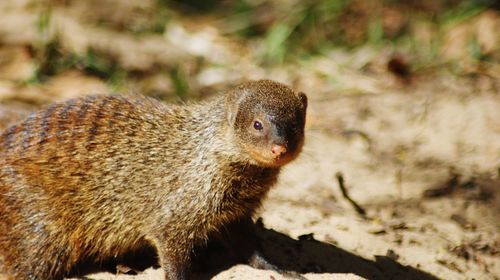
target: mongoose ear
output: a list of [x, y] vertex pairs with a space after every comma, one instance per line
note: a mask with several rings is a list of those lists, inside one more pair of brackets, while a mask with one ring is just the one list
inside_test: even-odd
[[302, 104], [304, 108], [304, 110], [306, 110], [308, 105], [308, 100], [306, 94], [302, 92], [299, 92], [298, 95], [298, 97]]
[[230, 92], [226, 100], [226, 110], [227, 120], [232, 127], [235, 123], [239, 110], [240, 105], [251, 92], [245, 89], [241, 90], [237, 89]]
[[228, 124], [232, 127], [235, 123], [237, 114], [238, 113], [238, 109], [239, 103], [238, 105], [238, 100], [234, 100], [234, 96], [229, 96], [229, 97], [226, 101], [226, 115]]

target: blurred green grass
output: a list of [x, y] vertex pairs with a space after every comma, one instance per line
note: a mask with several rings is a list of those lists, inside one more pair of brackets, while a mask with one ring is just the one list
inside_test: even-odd
[[283, 62], [288, 59], [317, 54], [334, 47], [354, 48], [366, 44], [377, 46], [390, 43], [396, 43], [408, 41], [415, 24], [424, 21], [432, 25], [434, 29], [438, 30], [451, 24], [466, 20], [487, 9], [498, 9], [500, 4], [494, 0], [439, 0], [435, 1], [371, 0], [366, 1], [358, 0], [351, 1], [341, 0], [268, 1], [209, 1], [213, 4], [208, 6], [206, 1], [198, 0], [187, 1], [170, 1], [175, 8], [177, 3], [182, 3], [183, 9], [193, 12], [214, 14], [224, 19], [220, 27], [228, 34], [245, 39], [256, 38], [264, 41], [263, 62], [274, 64]]
[[[440, 31], [452, 24], [465, 21], [487, 9], [499, 9], [498, 0], [440, 0], [436, 1], [371, 0], [366, 1], [326, 0], [283, 1], [267, 0], [252, 1], [246, 0], [225, 1], [205, 0], [156, 0], [155, 9], [146, 13], [147, 19], [138, 24], [133, 20], [127, 21], [119, 29], [140, 36], [146, 34], [163, 34], [168, 27], [168, 23], [176, 17], [191, 18], [195, 19], [201, 17], [217, 19], [216, 26], [222, 34], [236, 40], [259, 42], [261, 46], [259, 60], [260, 65], [276, 65], [324, 53], [334, 48], [351, 49], [368, 45], [375, 48], [394, 45], [404, 48], [419, 58], [419, 64], [425, 65], [439, 58], [439, 48], [442, 38]], [[83, 54], [70, 53], [60, 48], [57, 41], [49, 42], [43, 41], [33, 48], [34, 56], [38, 61], [39, 66], [35, 76], [30, 82], [38, 82], [68, 69], [76, 68], [98, 77], [113, 85], [119, 85], [130, 74], [122, 71], [114, 59], [90, 50]], [[189, 93], [189, 88], [186, 75], [175, 65], [168, 71], [176, 93], [181, 98]], [[415, 36], [415, 29], [424, 23], [433, 31], [427, 45], [423, 45]], [[477, 60], [489, 59], [482, 51], [478, 43], [472, 38], [469, 45], [470, 56]], [[40, 15], [38, 30], [42, 38], [51, 16], [49, 9]], [[106, 20], [101, 20], [98, 24], [107, 26]]]

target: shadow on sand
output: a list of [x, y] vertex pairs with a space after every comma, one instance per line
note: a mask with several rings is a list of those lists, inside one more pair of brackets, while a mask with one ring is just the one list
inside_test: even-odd
[[[375, 260], [368, 260], [330, 244], [315, 240], [310, 236], [305, 236], [299, 240], [295, 240], [284, 234], [262, 227], [257, 227], [257, 233], [264, 255], [268, 261], [287, 271], [294, 271], [302, 273], [351, 273], [367, 279], [398, 279], [433, 280], [438, 278], [428, 273], [413, 267], [403, 265], [386, 256], [375, 256]], [[229, 257], [230, 255], [221, 244], [213, 242], [209, 244], [207, 248], [197, 250], [193, 262], [193, 279], [208, 279], [237, 263]], [[102, 263], [98, 265], [87, 262], [75, 269], [74, 275], [82, 275], [99, 271], [108, 271], [116, 274], [116, 263], [122, 264], [132, 269], [130, 273], [143, 270], [152, 266], [157, 266], [157, 260], [155, 249], [151, 247], [147, 247], [139, 252], [132, 252], [120, 259]]]
[[[286, 235], [273, 230], [258, 226], [257, 233], [264, 255], [269, 262], [274, 264], [285, 271], [295, 271], [301, 273], [351, 273], [367, 279], [397, 279], [434, 280], [438, 278], [428, 273], [413, 267], [403, 265], [392, 259], [386, 256], [376, 256], [374, 261], [366, 259], [330, 244], [315, 240], [310, 236], [305, 236], [298, 241]], [[235, 264], [228, 258], [228, 254], [224, 251], [223, 247], [217, 244], [211, 244], [206, 252], [199, 255], [194, 263], [195, 279], [208, 279], [223, 270]]]

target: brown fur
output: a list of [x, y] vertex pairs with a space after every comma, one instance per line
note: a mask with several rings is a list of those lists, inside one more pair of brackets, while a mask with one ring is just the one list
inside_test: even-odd
[[[148, 243], [157, 249], [161, 266], [166, 270], [166, 279], [183, 279], [189, 263], [189, 256], [194, 245], [206, 242], [209, 234], [238, 219], [252, 216], [271, 186], [275, 183], [281, 166], [296, 157], [302, 146], [307, 98], [302, 94], [297, 95], [286, 86], [272, 81], [265, 80], [242, 84], [224, 95], [205, 103], [181, 106], [166, 105], [150, 99], [137, 97], [103, 96], [86, 97], [53, 104], [5, 130], [0, 139], [0, 271], [9, 279], [61, 279], [81, 258], [88, 257], [98, 260], [119, 255]], [[269, 125], [261, 136], [250, 128], [256, 115], [266, 118], [264, 123]], [[274, 159], [269, 146], [278, 142], [287, 147], [288, 154]]]

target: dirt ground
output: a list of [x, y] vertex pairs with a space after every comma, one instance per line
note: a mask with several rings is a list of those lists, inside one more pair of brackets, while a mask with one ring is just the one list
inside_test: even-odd
[[[441, 68], [402, 79], [386, 69], [385, 64], [394, 50], [362, 48], [349, 52], [333, 51], [305, 62], [266, 68], [252, 63], [252, 54], [244, 53], [209, 27], [193, 32], [179, 23], [161, 37], [149, 37], [140, 42], [125, 36], [118, 38], [121, 43], [132, 41], [133, 51], [116, 48], [117, 36], [107, 45], [99, 42], [101, 29], [85, 29], [88, 36], [67, 48], [78, 49], [83, 44], [93, 44], [111, 52], [129, 70], [148, 68], [151, 56], [166, 64], [179, 57], [202, 56], [210, 63], [193, 72], [189, 79], [191, 89], [207, 95], [216, 94], [221, 87], [242, 79], [268, 78], [284, 82], [309, 95], [309, 106], [306, 128], [306, 144], [300, 157], [284, 169], [278, 184], [271, 192], [257, 216], [263, 224], [258, 233], [267, 258], [286, 270], [297, 271], [309, 279], [500, 279], [500, 69], [498, 64], [487, 65], [487, 69], [473, 70], [460, 74]], [[3, 44], [0, 51], [0, 129], [49, 102], [92, 93], [109, 93], [117, 89], [79, 69], [66, 71], [38, 84], [20, 83], [34, 71], [33, 59], [26, 50], [25, 43], [34, 41], [30, 27], [17, 18], [32, 19], [24, 6], [10, 1], [8, 16], [0, 19], [0, 32]], [[207, 273], [198, 271], [194, 278], [231, 279], [287, 279], [277, 272], [254, 269], [245, 265], [235, 265]], [[155, 90], [173, 87], [162, 74], [151, 71], [140, 79], [130, 79], [119, 90], [123, 92], [141, 92], [146, 88]], [[150, 267], [133, 275], [104, 272], [88, 275], [83, 279], [162, 279], [162, 272], [157, 268]], [[59, 25], [58, 34], [72, 35], [71, 29], [84, 30], [66, 11], [54, 10], [52, 14], [56, 21], [71, 23]], [[198, 49], [180, 49], [175, 44], [175, 35], [185, 40], [202, 38]], [[345, 189], [357, 208], [343, 195], [339, 181], [343, 181]], [[181, 53], [172, 55], [164, 52], [163, 48], [173, 48]], [[499, 22], [496, 13], [493, 21]], [[216, 254], [212, 258], [224, 258]]]

